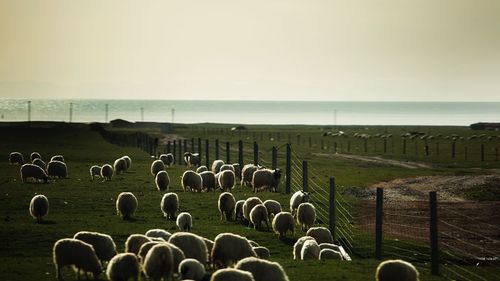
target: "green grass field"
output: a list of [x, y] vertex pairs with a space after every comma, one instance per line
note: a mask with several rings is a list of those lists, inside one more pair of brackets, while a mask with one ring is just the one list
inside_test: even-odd
[[[51, 249], [55, 241], [62, 238], [71, 237], [77, 232], [83, 230], [97, 231], [109, 234], [114, 238], [120, 252], [124, 249], [125, 238], [134, 233], [143, 233], [152, 228], [163, 228], [171, 232], [176, 232], [175, 222], [165, 220], [159, 208], [162, 193], [157, 191], [149, 171], [151, 159], [148, 154], [136, 148], [118, 146], [108, 143], [97, 133], [85, 127], [79, 128], [54, 129], [46, 128], [22, 128], [4, 127], [0, 128], [2, 139], [0, 154], [5, 156], [5, 161], [0, 161], [0, 215], [3, 222], [0, 232], [0, 261], [2, 265], [0, 280], [55, 280]], [[220, 192], [195, 194], [181, 192], [180, 177], [186, 166], [176, 165], [168, 170], [171, 180], [170, 191], [177, 192], [180, 199], [180, 210], [190, 212], [194, 217], [193, 233], [212, 239], [220, 232], [233, 232], [247, 237], [270, 249], [272, 260], [282, 264], [291, 280], [372, 280], [378, 260], [356, 258], [351, 262], [322, 261], [302, 262], [292, 260], [292, 248], [294, 241], [305, 233], [297, 230], [293, 238], [281, 242], [274, 233], [250, 229], [237, 222], [221, 221], [217, 208], [217, 199]], [[472, 171], [466, 167], [457, 168], [445, 166], [429, 169], [410, 170], [383, 165], [373, 166], [353, 161], [315, 157], [307, 147], [295, 145], [297, 154], [309, 160], [311, 166], [320, 177], [317, 182], [326, 183], [329, 176], [335, 176], [340, 186], [365, 186], [372, 183], [396, 178], [423, 175], [452, 174]], [[38, 151], [46, 161], [54, 154], [63, 154], [68, 166], [69, 178], [52, 181], [48, 184], [24, 184], [20, 181], [19, 166], [10, 166], [7, 161], [8, 153], [19, 150], [27, 158], [32, 151]], [[90, 181], [89, 170], [91, 165], [109, 163], [124, 155], [129, 155], [133, 161], [131, 171], [115, 177], [111, 182]], [[125, 221], [116, 216], [115, 201], [118, 194], [124, 191], [133, 192], [139, 200], [139, 206], [134, 221]], [[50, 200], [50, 211], [43, 224], [37, 224], [30, 216], [28, 210], [29, 202], [34, 194], [45, 194]], [[275, 199], [281, 202], [284, 209], [288, 209], [290, 195], [284, 194], [282, 185], [279, 193], [258, 193], [260, 199]], [[208, 133], [196, 128], [177, 128], [176, 133], [189, 138], [198, 136], [203, 137]], [[250, 189], [237, 186], [233, 192], [238, 201], [253, 195]], [[267, 154], [274, 141], [262, 141], [261, 150]], [[426, 270], [421, 272], [423, 280], [441, 280], [442, 278], [429, 275]], [[280, 150], [278, 166], [284, 168], [283, 150]], [[66, 269], [65, 279], [74, 280], [74, 273]], [[221, 133], [229, 141], [237, 140], [239, 135], [229, 137]], [[244, 162], [252, 162], [247, 154]], [[237, 160], [234, 151], [230, 158]], [[281, 141], [287, 141], [284, 133]], [[212, 134], [212, 139], [220, 135]], [[103, 273], [100, 279], [106, 279]]]

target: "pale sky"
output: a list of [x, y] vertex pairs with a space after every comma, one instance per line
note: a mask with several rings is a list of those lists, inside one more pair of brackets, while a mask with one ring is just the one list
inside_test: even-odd
[[343, 0], [240, 0], [118, 1], [90, 0], [54, 1], [0, 0], [0, 98], [100, 98], [167, 99], [335, 100], [426, 101], [500, 101], [500, 0]]

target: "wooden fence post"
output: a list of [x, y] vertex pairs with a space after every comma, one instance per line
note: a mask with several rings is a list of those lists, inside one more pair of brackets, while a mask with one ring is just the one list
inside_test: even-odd
[[243, 169], [243, 144], [242, 140], [239, 140], [238, 143], [238, 162], [240, 166], [240, 169]]
[[330, 177], [330, 182], [329, 180], [330, 185], [329, 196], [329, 229], [333, 237], [334, 242], [336, 239], [336, 219], [335, 198], [335, 179], [334, 177]]
[[210, 168], [209, 151], [209, 141], [207, 138], [205, 141], [205, 151], [206, 167], [209, 168]]
[[180, 159], [177, 159], [176, 148], [177, 150], [176, 146], [177, 146], [176, 142], [178, 141], [174, 140], [173, 141], [173, 150], [174, 160], [174, 164], [181, 164], [181, 163]]
[[220, 159], [219, 143], [219, 139], [215, 139], [215, 158], [214, 158], [215, 160]]
[[277, 168], [277, 150], [275, 146], [273, 146], [272, 149], [272, 168], [273, 170]]
[[229, 165], [230, 161], [230, 142], [226, 142], [226, 163], [228, 163]]
[[382, 230], [383, 208], [383, 188], [377, 188], [376, 193], [376, 212], [375, 233], [375, 258], [380, 260], [382, 257]]
[[253, 146], [253, 157], [254, 165], [258, 165], [259, 155], [258, 157], [259, 151], [258, 145], [256, 141], [254, 141]]
[[431, 271], [432, 275], [439, 275], [439, 258], [438, 235], [438, 231], [437, 224], [438, 226], [437, 207], [437, 195], [435, 191], [429, 192], [430, 200], [430, 238], [431, 246]]
[[181, 163], [183, 163], [179, 160], [183, 158], [182, 146], [182, 142], [179, 138], [178, 143], [178, 147], [179, 145], [178, 149], [179, 159], [178, 157], [179, 161], [179, 165]]

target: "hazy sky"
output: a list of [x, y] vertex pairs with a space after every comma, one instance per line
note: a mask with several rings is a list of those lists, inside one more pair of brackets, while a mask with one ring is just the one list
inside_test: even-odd
[[114, 1], [96, 0], [48, 1], [0, 0], [0, 98], [106, 98], [165, 99], [378, 100], [500, 101], [500, 0], [495, 0], [348, 0], [344, 1], [326, 0], [244, 0]]

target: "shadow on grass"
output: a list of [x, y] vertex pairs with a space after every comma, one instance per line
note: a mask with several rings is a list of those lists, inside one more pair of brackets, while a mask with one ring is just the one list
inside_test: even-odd
[[37, 222], [37, 224], [46, 225], [53, 225], [58, 223], [56, 221], [48, 220], [43, 220], [39, 222]]
[[283, 237], [278, 239], [280, 240], [280, 241], [289, 246], [293, 246], [297, 240], [298, 239], [296, 239], [292, 237]]

